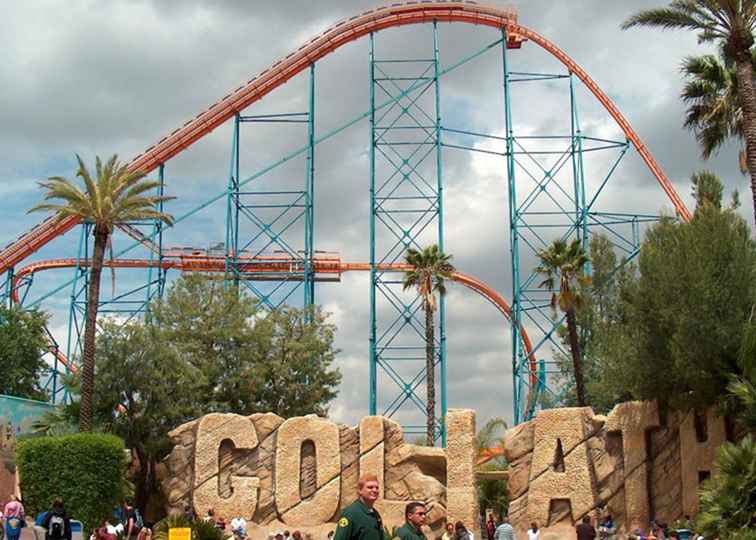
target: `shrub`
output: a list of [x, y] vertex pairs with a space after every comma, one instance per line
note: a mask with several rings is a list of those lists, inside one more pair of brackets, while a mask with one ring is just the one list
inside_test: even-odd
[[57, 497], [63, 498], [68, 515], [83, 522], [86, 531], [99, 525], [123, 499], [126, 473], [126, 456], [123, 441], [117, 437], [103, 434], [84, 433], [64, 436], [32, 438], [18, 441], [16, 456], [24, 502], [28, 512], [35, 515], [50, 508], [53, 500]]
[[756, 439], [749, 435], [737, 444], [725, 443], [720, 447], [717, 459], [719, 471], [704, 487], [700, 494], [700, 512], [697, 519], [697, 525], [707, 537], [719, 535], [725, 540], [756, 540]]
[[190, 521], [182, 515], [169, 515], [154, 526], [154, 534], [153, 536], [155, 540], [168, 540], [168, 531], [172, 528], [179, 528], [188, 527], [192, 529], [192, 540], [222, 540], [224, 536], [222, 531], [216, 527], [214, 523], [201, 520]]

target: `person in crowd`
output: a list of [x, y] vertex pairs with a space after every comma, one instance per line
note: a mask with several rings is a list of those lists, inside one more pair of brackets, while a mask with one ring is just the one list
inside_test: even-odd
[[596, 538], [596, 533], [595, 529], [591, 523], [591, 518], [587, 515], [582, 518], [581, 523], [576, 526], [577, 540], [592, 540]]
[[184, 518], [191, 522], [196, 521], [197, 517], [192, 505], [188, 503], [184, 504], [183, 514]]
[[528, 540], [540, 540], [540, 537], [541, 533], [537, 522], [532, 522], [530, 528], [527, 532]]
[[128, 540], [137, 536], [141, 528], [140, 520], [137, 517], [137, 512], [130, 499], [125, 499], [123, 505], [122, 521], [124, 538]]
[[42, 526], [46, 529], [45, 540], [72, 540], [72, 534], [70, 520], [65, 510], [65, 507], [62, 499], [56, 498], [53, 502], [51, 509], [45, 518]]
[[203, 521], [207, 522], [211, 522], [216, 525], [216, 519], [214, 510], [211, 506], [206, 512], [205, 516], [203, 517]]
[[405, 523], [396, 531], [395, 536], [402, 540], [427, 540], [422, 530], [422, 526], [426, 523], [427, 510], [425, 504], [420, 502], [411, 502], [405, 506]]
[[246, 520], [242, 517], [237, 517], [232, 519], [230, 523], [231, 531], [232, 535], [236, 538], [242, 539], [246, 538], [247, 534], [246, 527], [247, 529], [247, 524]]
[[494, 540], [494, 537], [496, 529], [496, 524], [494, 520], [493, 514], [489, 514], [488, 519], [486, 523], [486, 531], [488, 540]]
[[289, 530], [285, 530], [283, 534], [283, 539], [286, 540], [291, 540], [291, 534]]
[[335, 532], [336, 531], [332, 530], [328, 532], [327, 537], [328, 540], [332, 540], [330, 539], [334, 536]]
[[599, 538], [603, 540], [610, 540], [616, 532], [613, 519], [610, 512], [608, 512], [602, 517], [598, 531], [599, 533]]
[[494, 540], [516, 540], [515, 532], [509, 520], [508, 516], [504, 516], [501, 520], [501, 524], [499, 526], [496, 530], [494, 536]]
[[279, 530], [275, 533], [274, 540], [283, 540], [283, 532]]
[[454, 526], [455, 530], [454, 536], [454, 540], [474, 540], [474, 536], [471, 531], [468, 530], [462, 521], [457, 521]]
[[215, 524], [217, 528], [221, 531], [225, 531], [226, 527], [226, 523], [225, 520], [226, 519], [221, 516], [216, 516]]
[[333, 540], [384, 540], [384, 535], [382, 518], [374, 506], [380, 492], [380, 487], [377, 477], [373, 474], [365, 474], [358, 479], [358, 496], [356, 500], [344, 509], [340, 516]]
[[137, 536], [137, 540], [152, 540], [152, 530], [148, 527], [142, 527], [139, 532]]
[[300, 531], [296, 530], [292, 533], [292, 536], [293, 540], [303, 540], [302, 534]]
[[454, 524], [451, 522], [447, 522], [445, 526], [445, 531], [442, 536], [440, 540], [452, 540], [454, 536]]
[[21, 530], [25, 525], [25, 513], [23, 505], [20, 500], [16, 495], [11, 495], [9, 502], [4, 506], [3, 513], [5, 520], [5, 535], [8, 540], [18, 540], [21, 534]]

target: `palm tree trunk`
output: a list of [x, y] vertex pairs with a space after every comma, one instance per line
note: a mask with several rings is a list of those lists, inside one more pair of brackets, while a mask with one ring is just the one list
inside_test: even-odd
[[743, 117], [743, 129], [745, 141], [747, 166], [751, 179], [751, 187], [754, 209], [754, 216], [756, 220], [756, 92], [753, 81], [753, 68], [750, 51], [736, 53], [736, 70]]
[[576, 386], [576, 390], [578, 406], [582, 407], [587, 405], [582, 367], [580, 345], [578, 337], [576, 317], [575, 308], [570, 308], [566, 313], [571, 353]]
[[84, 337], [83, 366], [82, 364], [79, 428], [81, 432], [91, 432], [92, 425], [95, 355], [95, 339], [97, 314], [99, 303], [100, 280], [109, 232], [107, 229], [95, 227], [94, 251], [91, 264]]
[[429, 301], [424, 299], [424, 306], [426, 322], [426, 381], [427, 397], [426, 404], [427, 426], [427, 442], [428, 446], [435, 446], [435, 363], [434, 358], [435, 354], [434, 339], [434, 328], [433, 311]]

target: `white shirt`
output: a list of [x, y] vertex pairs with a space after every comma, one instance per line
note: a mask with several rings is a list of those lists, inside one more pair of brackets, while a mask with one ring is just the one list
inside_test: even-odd
[[539, 540], [540, 538], [540, 530], [536, 531], [534, 531], [531, 529], [527, 530], [528, 540]]

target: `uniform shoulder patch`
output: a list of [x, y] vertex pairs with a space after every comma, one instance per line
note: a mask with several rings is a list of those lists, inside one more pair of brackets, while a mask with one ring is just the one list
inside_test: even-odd
[[349, 524], [349, 520], [345, 517], [343, 517], [339, 520], [338, 525], [340, 527], [347, 527]]

